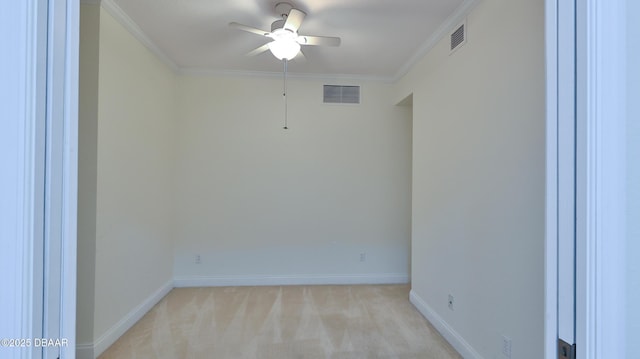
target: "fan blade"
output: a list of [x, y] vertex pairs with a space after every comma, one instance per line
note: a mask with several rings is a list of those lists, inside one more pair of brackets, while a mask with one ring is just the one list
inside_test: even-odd
[[266, 44], [264, 45], [259, 47], [248, 53], [247, 54], [246, 56], [255, 56], [260, 54], [268, 50], [269, 48], [268, 44]]
[[297, 37], [297, 42], [302, 45], [309, 45], [330, 46], [339, 46], [341, 43], [341, 38], [337, 37], [309, 36], [301, 35]]
[[306, 15], [305, 13], [299, 10], [295, 9], [292, 8], [289, 13], [289, 14], [286, 19], [286, 21], [283, 27], [285, 30], [289, 30], [295, 33], [297, 32], [303, 20]]
[[270, 34], [270, 32], [264, 31], [259, 29], [244, 25], [235, 22], [231, 22], [230, 24], [229, 22], [229, 26], [233, 28], [245, 31], [259, 35], [264, 36], [266, 36]]
[[296, 56], [292, 59], [295, 60], [297, 62], [303, 63], [307, 61], [307, 59], [301, 49]]

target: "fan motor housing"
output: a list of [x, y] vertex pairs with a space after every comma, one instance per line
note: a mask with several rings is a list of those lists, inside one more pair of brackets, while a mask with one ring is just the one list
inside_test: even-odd
[[273, 32], [277, 29], [282, 29], [284, 26], [285, 22], [284, 18], [283, 20], [278, 20], [274, 21], [271, 25], [271, 32]]

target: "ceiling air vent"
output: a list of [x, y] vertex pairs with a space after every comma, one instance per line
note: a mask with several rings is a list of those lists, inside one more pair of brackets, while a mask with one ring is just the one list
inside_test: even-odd
[[463, 23], [456, 27], [454, 31], [450, 35], [450, 53], [452, 53], [466, 43], [466, 22]]
[[323, 102], [326, 103], [360, 104], [360, 86], [353, 86], [331, 85], [324, 85], [323, 92]]

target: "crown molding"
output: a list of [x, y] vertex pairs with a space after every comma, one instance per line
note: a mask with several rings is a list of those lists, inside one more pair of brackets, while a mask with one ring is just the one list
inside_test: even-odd
[[450, 32], [453, 27], [461, 23], [471, 12], [474, 8], [481, 0], [465, 0], [447, 20], [422, 44], [414, 54], [396, 73], [392, 78], [392, 82], [396, 82], [408, 73], [433, 47], [445, 36]]
[[113, 0], [101, 0], [101, 6], [111, 15], [140, 42], [146, 47], [174, 72], [178, 72], [179, 68], [143, 31]]

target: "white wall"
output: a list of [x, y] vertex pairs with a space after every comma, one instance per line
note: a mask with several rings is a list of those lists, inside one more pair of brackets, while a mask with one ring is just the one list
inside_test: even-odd
[[[265, 77], [183, 76], [178, 79], [178, 168], [175, 274], [179, 285], [233, 283], [287, 283], [389, 281], [407, 281], [409, 265], [410, 215], [410, 115], [406, 109], [394, 105], [389, 85], [362, 83], [362, 103], [358, 105], [322, 105], [322, 81], [289, 79], [289, 130], [283, 130], [282, 79]], [[360, 253], [366, 253], [366, 261], [360, 262]], [[194, 262], [198, 253], [201, 257], [201, 265]]]
[[98, 348], [119, 327], [159, 290], [169, 285], [172, 278], [173, 246], [172, 194], [174, 163], [174, 74], [104, 10], [100, 10], [99, 57], [99, 85], [97, 156], [97, 172], [94, 339]]
[[[478, 355], [485, 358], [502, 358], [502, 335], [512, 338], [512, 358], [543, 358], [544, 277], [544, 173], [545, 169], [544, 32], [544, 1], [506, 0], [486, 0], [479, 3], [467, 18], [468, 42], [453, 55], [449, 56], [447, 36], [397, 84], [397, 99], [413, 93], [413, 162], [412, 293], [423, 312], [453, 339], [458, 349], [468, 356]], [[454, 295], [454, 311], [447, 307], [449, 294]]]
[[81, 344], [92, 343], [94, 330], [95, 278], [96, 220], [97, 171], [98, 97], [99, 45], [100, 21], [100, 7], [97, 5], [81, 4], [80, 27], [80, 50], [79, 117], [78, 129], [79, 133], [78, 168], [78, 222], [77, 256], [78, 260], [77, 283], [77, 304], [76, 313], [77, 342]]
[[640, 62], [640, 25], [637, 20], [637, 15], [640, 11], [640, 2], [633, 0], [628, 0], [626, 12], [627, 16], [627, 79], [627, 152], [626, 156], [627, 162], [627, 214], [626, 221], [627, 225], [626, 262], [627, 267], [626, 280], [626, 311], [625, 315], [627, 319], [626, 352], [627, 358], [635, 358], [640, 357], [640, 311], [638, 307], [640, 300], [640, 243], [640, 187], [640, 164], [638, 160], [640, 156], [640, 105], [637, 101], [640, 97], [640, 71], [637, 66]]

